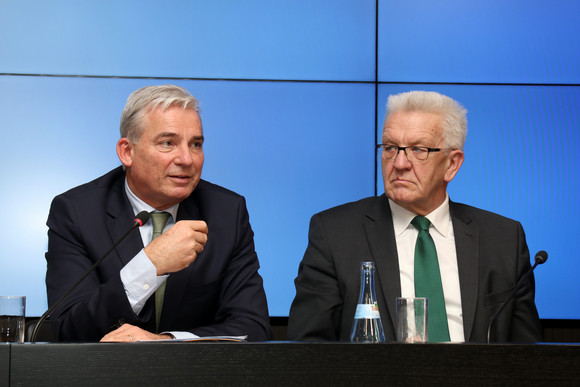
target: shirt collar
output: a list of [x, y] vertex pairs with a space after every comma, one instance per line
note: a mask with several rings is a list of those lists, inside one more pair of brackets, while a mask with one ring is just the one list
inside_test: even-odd
[[[129, 186], [126, 177], [125, 179], [125, 191], [133, 210], [135, 214], [137, 214], [142, 211], [153, 212], [160, 212], [160, 211], [151, 206], [135, 195], [131, 190]], [[162, 211], [170, 213], [173, 219], [176, 220], [177, 210], [178, 212], [179, 203], [172, 206]]]
[[[446, 237], [448, 233], [449, 229], [450, 214], [449, 207], [449, 197], [447, 194], [444, 202], [437, 208], [426, 216], [430, 221], [435, 229], [442, 235]], [[395, 236], [399, 236], [408, 228], [414, 226], [410, 225], [413, 218], [417, 215], [400, 206], [390, 199], [388, 199], [392, 215]]]

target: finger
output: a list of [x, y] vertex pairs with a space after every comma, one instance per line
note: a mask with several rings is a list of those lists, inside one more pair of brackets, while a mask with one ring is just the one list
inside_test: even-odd
[[207, 234], [199, 232], [195, 232], [197, 233], [194, 233], [194, 240], [198, 243], [204, 245], [207, 243], [208, 236], [207, 235]]
[[120, 334], [125, 334], [128, 332], [133, 331], [136, 329], [141, 329], [129, 323], [124, 323], [124, 324], [120, 326], [120, 327], [110, 333], [114, 333], [116, 332]]
[[105, 335], [100, 341], [101, 342], [127, 342], [136, 341], [134, 337], [130, 334], [108, 333], [110, 334]]
[[136, 337], [140, 334], [141, 329], [137, 327], [130, 324], [125, 323], [120, 327], [104, 336], [100, 341], [103, 342], [125, 342], [136, 341]]
[[[194, 250], [196, 254], [202, 253], [204, 249], [204, 245], [200, 243], [195, 243], [194, 246]], [[195, 257], [194, 258], [195, 260]]]
[[190, 227], [195, 231], [200, 232], [206, 234], [208, 233], [208, 227], [206, 222], [205, 221], [201, 221], [194, 220], [190, 221], [186, 221], [188, 222]]

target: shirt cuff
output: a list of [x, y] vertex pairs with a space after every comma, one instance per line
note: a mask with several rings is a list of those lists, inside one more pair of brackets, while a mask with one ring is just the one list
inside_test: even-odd
[[133, 310], [136, 314], [140, 313], [148, 299], [166, 279], [169, 275], [157, 276], [157, 269], [150, 260], [142, 249], [130, 262], [121, 269], [120, 276], [129, 302]]

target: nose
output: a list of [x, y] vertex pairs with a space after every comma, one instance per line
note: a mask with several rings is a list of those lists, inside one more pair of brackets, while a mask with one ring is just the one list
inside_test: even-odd
[[411, 163], [408, 159], [407, 155], [406, 154], [406, 150], [399, 149], [394, 159], [393, 164], [396, 169], [406, 169], [410, 168], [412, 164]]
[[194, 160], [190, 147], [186, 145], [187, 146], [181, 146], [175, 159], [174, 158], [174, 163], [178, 165], [183, 165], [187, 166], [192, 165]]

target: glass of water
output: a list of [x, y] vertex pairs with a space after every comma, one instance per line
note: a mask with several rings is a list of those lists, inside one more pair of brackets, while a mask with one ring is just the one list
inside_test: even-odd
[[26, 296], [0, 296], [0, 342], [12, 342], [23, 343], [25, 334], [25, 310]]
[[427, 322], [428, 324], [428, 302], [427, 298], [406, 298], [398, 297], [396, 301], [397, 335], [397, 341], [407, 343], [423, 343], [428, 341]]

